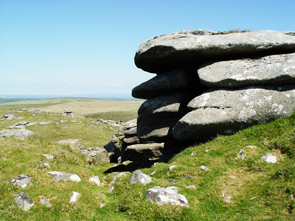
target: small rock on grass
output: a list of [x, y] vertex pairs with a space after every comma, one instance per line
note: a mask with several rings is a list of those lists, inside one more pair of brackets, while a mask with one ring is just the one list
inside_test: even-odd
[[53, 160], [55, 158], [53, 156], [46, 154], [42, 154], [42, 157], [43, 155], [46, 159], [50, 160]]
[[32, 181], [29, 175], [23, 174], [20, 175], [16, 178], [13, 179], [12, 182], [13, 185], [20, 186], [23, 188], [25, 188], [28, 184], [32, 182]]
[[100, 186], [100, 181], [98, 176], [94, 176], [94, 177], [89, 178], [89, 182], [94, 182], [98, 185], [96, 186]]
[[188, 207], [187, 205], [188, 201], [187, 200], [183, 195], [179, 194], [178, 195], [178, 190], [176, 186], [164, 187], [156, 186], [146, 191], [146, 199], [156, 202], [159, 205], [167, 204], [183, 206]]
[[212, 171], [210, 169], [204, 166], [200, 166], [200, 168], [204, 171]]
[[271, 154], [267, 153], [260, 158], [268, 163], [276, 163], [277, 161], [277, 157]]
[[142, 172], [139, 170], [135, 170], [132, 174], [129, 180], [130, 185], [131, 184], [136, 182], [142, 184], [140, 185], [145, 185], [151, 182], [152, 182], [151, 176], [150, 178], [147, 174], [146, 174]]
[[22, 192], [13, 196], [14, 200], [18, 207], [22, 208], [24, 211], [28, 211], [34, 204], [33, 202], [26, 193]]
[[42, 200], [41, 198], [41, 204], [43, 204], [49, 207], [51, 207], [51, 204], [50, 204], [48, 199], [47, 198], [43, 198]]
[[70, 203], [74, 203], [77, 202], [80, 195], [78, 192], [72, 191], [72, 196], [70, 200]]
[[80, 182], [81, 180], [79, 176], [75, 174], [66, 173], [62, 172], [55, 171], [51, 171], [51, 172], [46, 173], [49, 174], [53, 176], [53, 179], [54, 177], [57, 181], [62, 180], [68, 180]]

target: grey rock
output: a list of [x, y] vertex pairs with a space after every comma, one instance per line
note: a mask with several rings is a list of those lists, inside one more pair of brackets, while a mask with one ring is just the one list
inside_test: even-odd
[[116, 139], [113, 139], [107, 143], [104, 147], [104, 149], [108, 150], [106, 151], [109, 152], [116, 152], [117, 147], [116, 143], [117, 145]]
[[267, 153], [260, 158], [268, 163], [276, 163], [277, 161], [277, 157], [271, 154]]
[[50, 164], [48, 163], [50, 162], [44, 161], [43, 162], [44, 167], [49, 168], [51, 168]]
[[175, 92], [181, 90], [187, 90], [191, 88], [196, 89], [198, 81], [197, 71], [190, 67], [182, 68], [170, 71], [160, 74], [149, 80], [133, 88], [132, 92], [132, 96], [136, 98], [148, 99], [165, 94]]
[[258, 55], [262, 53], [272, 54], [294, 52], [295, 50], [295, 39], [294, 37], [278, 31], [267, 30], [242, 33], [235, 33], [223, 35], [198, 35], [179, 33], [166, 34], [152, 39], [150, 39], [140, 45], [135, 56], [135, 63], [137, 67], [149, 72], [163, 72], [170, 69], [183, 66], [191, 63], [195, 63], [199, 60], [221, 60], [225, 60], [225, 58], [232, 58]]
[[24, 108], [20, 110], [23, 111], [27, 111], [28, 113], [39, 114], [43, 114], [41, 113], [45, 112], [39, 109], [33, 108]]
[[75, 114], [70, 110], [64, 110], [59, 114], [62, 116], [70, 117], [74, 118], [75, 116]]
[[130, 128], [124, 131], [124, 135], [126, 136], [130, 136], [137, 135], [137, 126]]
[[146, 199], [156, 202], [158, 205], [162, 205], [167, 204], [183, 206], [188, 207], [187, 205], [188, 203], [187, 199], [182, 195], [180, 194], [178, 194], [178, 190], [176, 186], [164, 187], [156, 186], [146, 191]]
[[45, 154], [42, 154], [42, 156], [49, 160], [53, 160], [55, 158], [51, 155]]
[[81, 153], [87, 156], [87, 159], [88, 163], [93, 164], [109, 163], [110, 161], [108, 153], [105, 149], [97, 147], [96, 148], [92, 148], [84, 149], [81, 150]]
[[222, 134], [228, 130], [235, 131], [248, 126], [260, 123], [268, 122], [277, 118], [290, 116], [295, 110], [295, 93], [294, 88], [295, 86], [291, 85], [292, 86], [273, 87], [275, 86], [263, 87], [258, 87], [242, 88], [238, 90], [221, 90], [209, 91], [193, 99], [187, 106], [193, 111], [191, 111], [178, 121], [173, 129], [173, 135], [176, 139], [185, 140], [202, 140], [214, 137], [218, 134]]
[[198, 72], [200, 78], [200, 82], [205, 85], [211, 87], [220, 87], [233, 88], [249, 86], [254, 85], [274, 85], [295, 84], [295, 53], [290, 54], [285, 54], [268, 56], [234, 60], [211, 63], [204, 64], [203, 66], [199, 67]]
[[25, 129], [10, 129], [8, 130], [4, 130], [0, 131], [0, 137], [7, 137], [14, 136], [14, 137], [19, 139], [26, 140], [27, 138], [27, 137], [35, 135], [35, 133], [29, 130]]
[[200, 168], [204, 171], [212, 171], [210, 169], [204, 166], [200, 166]]
[[137, 136], [134, 136], [130, 137], [125, 137], [123, 140], [124, 142], [130, 145], [131, 144], [139, 144], [140, 142], [140, 141]]
[[160, 142], [172, 137], [171, 130], [172, 128], [181, 117], [188, 112], [187, 104], [192, 97], [192, 95], [186, 92], [178, 92], [180, 93], [175, 93], [161, 96], [150, 99], [144, 102], [140, 107], [138, 111], [139, 117], [138, 115], [137, 128], [137, 134], [138, 138], [142, 141], [156, 141]]
[[196, 186], [194, 185], [188, 185], [190, 186], [186, 186], [186, 188], [191, 189], [196, 189]]
[[84, 145], [83, 147], [81, 139], [66, 139], [58, 141], [57, 140], [56, 144], [69, 145], [79, 149], [84, 149]]
[[12, 120], [17, 119], [14, 115], [10, 115], [5, 119], [8, 120]]
[[22, 192], [21, 193], [14, 195], [13, 198], [18, 207], [22, 208], [24, 211], [28, 211], [33, 205], [34, 207], [34, 203], [33, 202], [26, 193]]
[[124, 159], [126, 160], [137, 161], [142, 161], [157, 160], [162, 155], [162, 151], [164, 148], [164, 143], [147, 143], [145, 144], [136, 144], [127, 146], [127, 147], [125, 150], [125, 155]]
[[132, 174], [129, 180], [129, 182], [130, 184], [135, 183], [137, 183], [135, 182], [142, 184], [140, 185], [145, 185], [152, 182], [152, 181], [151, 177], [144, 173], [139, 170], [135, 170]]
[[49, 174], [53, 176], [53, 178], [54, 178], [58, 181], [63, 180], [67, 180], [80, 182], [81, 180], [79, 176], [75, 174], [66, 173], [62, 172], [54, 171], [50, 171], [52, 172], [47, 172], [47, 174]]
[[32, 182], [32, 181], [29, 175], [23, 174], [21, 175], [20, 175], [16, 178], [12, 179], [12, 184], [16, 186], [19, 186], [23, 188], [28, 187], [26, 186]]
[[44, 198], [40, 200], [41, 204], [43, 204], [49, 207], [51, 207], [51, 204], [50, 204], [48, 199], [46, 198]]
[[100, 181], [98, 176], [94, 176], [94, 177], [89, 178], [89, 182], [94, 182], [98, 185], [96, 186], [100, 186]]
[[180, 181], [178, 180], [172, 180], [166, 179], [165, 181], [169, 183], [178, 183]]
[[80, 195], [78, 192], [72, 191], [72, 196], [70, 200], [70, 203], [74, 203], [77, 202]]
[[177, 167], [177, 165], [171, 165], [170, 167], [169, 165], [168, 172], [171, 172], [173, 168]]

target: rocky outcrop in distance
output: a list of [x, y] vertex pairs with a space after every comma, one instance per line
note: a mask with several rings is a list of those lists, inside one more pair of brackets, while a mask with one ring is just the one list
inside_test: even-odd
[[165, 153], [177, 153], [188, 142], [201, 142], [209, 140], [219, 134], [232, 134], [240, 129], [256, 124], [268, 122], [277, 118], [290, 116], [295, 110], [295, 39], [294, 32], [287, 32], [268, 30], [229, 34], [205, 30], [197, 30], [193, 31], [182, 31], [155, 37], [146, 41], [140, 45], [135, 56], [135, 63], [138, 68], [157, 75], [136, 87], [131, 91], [134, 98], [148, 99], [139, 108], [137, 121], [133, 120], [132, 127], [125, 126], [120, 128], [116, 143], [118, 147], [116, 153], [125, 160], [140, 161], [144, 160], [159, 159]]

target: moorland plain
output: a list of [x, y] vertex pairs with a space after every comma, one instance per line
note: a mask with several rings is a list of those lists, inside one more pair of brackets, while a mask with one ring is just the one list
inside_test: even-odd
[[[24, 141], [13, 138], [0, 138], [0, 220], [40, 220], [40, 216], [44, 220], [294, 220], [295, 194], [294, 182], [295, 172], [295, 115], [266, 124], [254, 126], [230, 136], [220, 136], [209, 142], [193, 145], [175, 156], [167, 163], [160, 163], [152, 164], [140, 162], [136, 163], [131, 162], [117, 166], [113, 163], [93, 165], [88, 164], [85, 156], [75, 149], [69, 146], [55, 144], [56, 140], [73, 138], [80, 139], [85, 147], [103, 147], [113, 136], [119, 128], [99, 122], [95, 118], [65, 117], [46, 112], [38, 114], [19, 112], [19, 109], [32, 106], [32, 104], [15, 104], [0, 105], [0, 117], [7, 112], [11, 112], [17, 117], [23, 117], [22, 119], [6, 120], [1, 117], [0, 130], [8, 129], [7, 127], [21, 121], [37, 122], [44, 121], [53, 123], [45, 125], [34, 125], [26, 128], [37, 134]], [[185, 196], [188, 201], [189, 208], [169, 205], [160, 206], [150, 201], [145, 199], [145, 191], [155, 186], [176, 186], [179, 193]], [[127, 171], [132, 173], [136, 168], [149, 175], [154, 171], [152, 178], [153, 182], [143, 186], [139, 184], [129, 184], [130, 173], [115, 180], [114, 192], [110, 192], [110, 184], [117, 172]], [[34, 206], [26, 212], [16, 206], [12, 196], [24, 191], [34, 202]], [[76, 174], [81, 178], [80, 182], [56, 180], [49, 175], [48, 171], [58, 171]], [[26, 189], [12, 185], [11, 180], [21, 174], [29, 174], [33, 181]], [[33, 105], [38, 108], [60, 105], [67, 109], [68, 98], [54, 101], [38, 101]], [[278, 162], [274, 164], [261, 160], [261, 156], [269, 152], [278, 158]], [[44, 158], [41, 154], [50, 154], [55, 158], [49, 162], [51, 169], [43, 165]], [[69, 203], [73, 190], [81, 194], [76, 203]], [[91, 176], [98, 176], [101, 182], [100, 186], [88, 181]], [[42, 198], [48, 198], [51, 208], [41, 203]], [[246, 155], [246, 159], [241, 159], [239, 153], [241, 148]], [[120, 114], [127, 114], [127, 118], [131, 118], [129, 111], [135, 110], [127, 110]], [[114, 115], [103, 112], [106, 120]], [[200, 166], [207, 166], [211, 171], [203, 171]], [[114, 106], [110, 113], [118, 112], [118, 107]], [[178, 165], [169, 172], [168, 168], [172, 165]], [[59, 112], [62, 110], [56, 109], [52, 112]], [[171, 183], [167, 182], [171, 180], [177, 182]], [[62, 119], [67, 122], [61, 124]]]

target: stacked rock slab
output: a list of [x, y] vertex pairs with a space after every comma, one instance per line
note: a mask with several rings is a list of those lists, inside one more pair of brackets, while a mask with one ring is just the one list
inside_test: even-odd
[[138, 145], [156, 143], [166, 146], [175, 150], [175, 145], [166, 145], [176, 143], [180, 140], [197, 141], [203, 141], [220, 134], [230, 134], [240, 129], [251, 125], [270, 121], [279, 117], [286, 117], [292, 114], [295, 110], [295, 37], [292, 32], [285, 32], [269, 30], [227, 34], [205, 30], [197, 30], [195, 31], [182, 31], [158, 36], [141, 44], [135, 55], [135, 63], [137, 67], [147, 72], [156, 73], [156, 76], [134, 88], [132, 92], [133, 97], [147, 99], [138, 110], [137, 129]]

